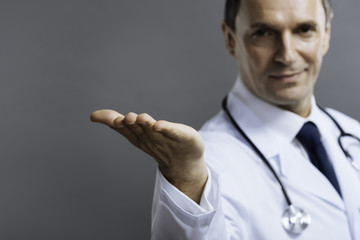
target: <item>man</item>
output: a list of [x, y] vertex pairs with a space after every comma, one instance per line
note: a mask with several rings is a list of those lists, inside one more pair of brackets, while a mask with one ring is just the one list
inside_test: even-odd
[[[125, 116], [111, 110], [102, 110], [92, 113], [91, 120], [106, 124], [126, 137], [130, 142], [150, 155], [158, 162], [159, 168], [155, 188], [152, 218], [152, 239], [278, 239], [360, 239], [360, 176], [339, 146], [337, 141], [340, 131], [332, 119], [317, 106], [313, 94], [323, 58], [329, 47], [332, 11], [328, 0], [228, 0], [226, 4], [226, 16], [222, 26], [227, 50], [237, 63], [240, 75], [221, 112], [203, 126], [199, 133], [187, 126], [165, 121], [157, 121], [147, 114], [129, 113]], [[301, 140], [303, 126], [310, 126], [311, 131], [320, 134], [322, 154], [318, 155], [306, 148], [306, 143]], [[360, 124], [335, 110], [328, 110], [331, 116], [348, 132], [360, 137]], [[350, 138], [343, 147], [351, 153], [354, 163], [360, 160], [360, 145]], [[281, 190], [280, 182], [284, 186], [285, 194]]]

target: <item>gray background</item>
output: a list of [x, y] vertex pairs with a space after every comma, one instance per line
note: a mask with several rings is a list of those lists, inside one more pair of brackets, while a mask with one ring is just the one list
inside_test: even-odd
[[[212, 0], [145, 0], [99, 1], [92, 0], [32, 1], [0, 0], [1, 53], [0, 62], [0, 115], [0, 239], [149, 239], [151, 205], [156, 165], [149, 157], [134, 148], [120, 136], [104, 126], [89, 122], [89, 116], [92, 111], [101, 108], [113, 108], [123, 113], [130, 111], [151, 113], [155, 118], [180, 122], [199, 128], [203, 122], [219, 110], [220, 101], [233, 84], [236, 74], [236, 66], [226, 53], [220, 28], [224, 1]], [[317, 99], [319, 103], [336, 108], [360, 120], [359, 103], [359, 42], [360, 5], [358, 0], [337, 0], [334, 5], [335, 12], [330, 53], [326, 58], [317, 89]]]

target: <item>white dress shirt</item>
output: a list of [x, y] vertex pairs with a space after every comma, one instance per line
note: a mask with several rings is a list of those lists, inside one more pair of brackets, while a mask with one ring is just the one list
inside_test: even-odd
[[[196, 240], [213, 240], [268, 239], [272, 240], [293, 239], [360, 240], [360, 173], [353, 168], [349, 159], [345, 157], [337, 142], [339, 131], [330, 118], [318, 108], [313, 97], [311, 111], [307, 118], [303, 118], [291, 112], [283, 110], [261, 100], [248, 91], [238, 78], [233, 89], [229, 94], [227, 106], [239, 126], [269, 161], [281, 179], [294, 205], [305, 210], [311, 216], [311, 224], [299, 235], [289, 233], [283, 229], [280, 220], [282, 214], [287, 207], [287, 204], [279, 184], [271, 172], [231, 123], [222, 110], [204, 125], [200, 131], [205, 143], [204, 157], [208, 167], [209, 176], [199, 206], [171, 184], [158, 171], [155, 186], [152, 214], [152, 240], [181, 240], [187, 239]], [[304, 149], [295, 137], [306, 121], [312, 121], [319, 129], [323, 143], [336, 172], [343, 198], [341, 198], [328, 180], [310, 161]], [[360, 137], [360, 126], [358, 122], [334, 110], [326, 109], [336, 119], [344, 130]], [[347, 139], [344, 145], [356, 161], [360, 162], [360, 144], [353, 139]]]

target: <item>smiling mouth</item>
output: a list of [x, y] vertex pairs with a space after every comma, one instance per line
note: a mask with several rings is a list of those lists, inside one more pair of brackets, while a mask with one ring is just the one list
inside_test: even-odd
[[300, 70], [302, 71], [290, 72], [282, 73], [278, 73], [270, 74], [269, 77], [273, 79], [280, 80], [278, 81], [290, 82], [298, 80], [302, 74], [305, 70]]

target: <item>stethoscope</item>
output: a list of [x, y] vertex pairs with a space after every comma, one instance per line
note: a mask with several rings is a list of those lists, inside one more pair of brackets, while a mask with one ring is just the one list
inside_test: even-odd
[[[262, 160], [272, 173], [281, 187], [281, 189], [286, 200], [288, 206], [283, 213], [281, 217], [281, 223], [284, 229], [289, 232], [295, 234], [300, 234], [311, 223], [311, 219], [308, 213], [307, 213], [302, 209], [294, 206], [283, 184], [278, 175], [274, 169], [269, 162], [262, 153], [250, 139], [240, 127], [235, 120], [227, 107], [227, 97], [225, 97], [222, 103], [223, 110], [227, 115], [233, 125], [251, 147]], [[338, 138], [338, 143], [347, 158], [351, 160], [352, 166], [360, 173], [360, 165], [354, 160], [350, 154], [343, 146], [341, 141], [343, 137], [348, 137], [352, 138], [356, 140], [360, 143], [360, 139], [354, 135], [349, 133], [345, 132], [334, 118], [323, 108], [319, 106], [322, 111], [329, 116], [329, 117], [334, 123], [340, 131], [340, 135]]]

